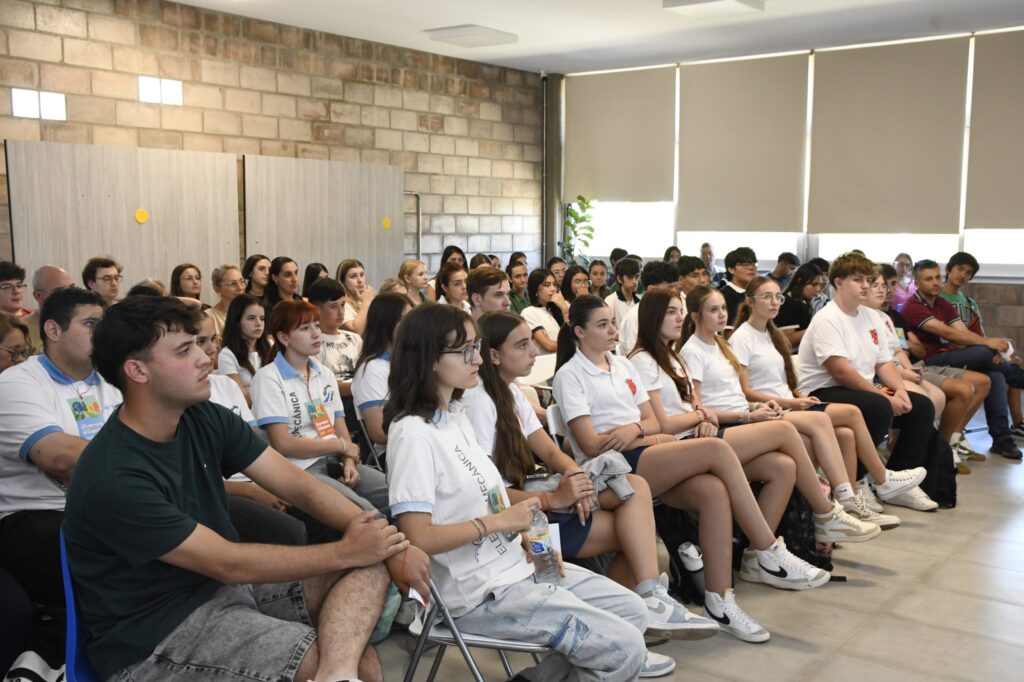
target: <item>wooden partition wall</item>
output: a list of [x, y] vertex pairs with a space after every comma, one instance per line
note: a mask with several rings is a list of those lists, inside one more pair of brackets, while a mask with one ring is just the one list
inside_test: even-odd
[[[80, 286], [81, 269], [90, 257], [109, 255], [124, 265], [122, 292], [142, 278], [154, 277], [168, 284], [173, 266], [183, 262], [196, 263], [206, 274], [220, 263], [237, 261], [239, 255], [237, 161], [234, 155], [226, 154], [18, 141], [6, 141], [14, 254], [16, 261], [30, 273], [43, 263], [63, 266]], [[208, 281], [204, 281], [204, 299], [211, 298]], [[148, 216], [135, 215], [142, 208]]]
[[262, 156], [244, 155], [246, 252], [289, 256], [299, 264], [300, 273], [309, 262], [323, 262], [332, 275], [341, 259], [356, 258], [364, 264], [368, 281], [377, 284], [395, 275], [404, 257], [403, 171], [400, 167]]

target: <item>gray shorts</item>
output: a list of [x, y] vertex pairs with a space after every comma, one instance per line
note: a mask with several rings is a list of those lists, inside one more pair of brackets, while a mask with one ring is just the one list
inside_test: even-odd
[[965, 368], [946, 366], [930, 366], [926, 365], [920, 367], [923, 380], [927, 381], [936, 386], [941, 387], [947, 378], [963, 379]]
[[240, 681], [291, 682], [301, 662], [317, 636], [307, 610], [300, 582], [251, 585], [226, 585], [218, 589], [210, 599], [175, 628], [147, 658], [114, 674], [109, 682], [194, 682], [203, 680]]

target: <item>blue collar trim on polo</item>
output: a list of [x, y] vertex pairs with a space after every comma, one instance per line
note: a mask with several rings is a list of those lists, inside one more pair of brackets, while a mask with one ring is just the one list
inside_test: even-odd
[[[299, 374], [288, 362], [285, 358], [284, 353], [280, 353], [274, 357], [274, 363], [283, 379], [287, 380], [294, 378], [300, 378]], [[308, 369], [312, 373], [318, 374], [321, 372], [319, 365], [310, 358], [307, 362]]]
[[[55, 366], [45, 353], [39, 356], [39, 361], [52, 380], [59, 384], [66, 385], [71, 385], [78, 382], [68, 376]], [[91, 385], [96, 385], [100, 383], [100, 377], [94, 368], [82, 382]]]

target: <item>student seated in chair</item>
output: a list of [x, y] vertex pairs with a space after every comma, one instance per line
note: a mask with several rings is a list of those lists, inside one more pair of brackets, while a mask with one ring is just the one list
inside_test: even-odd
[[[381, 664], [367, 641], [378, 620], [390, 579], [411, 581], [418, 591], [428, 590], [427, 558], [375, 512], [363, 512], [336, 491], [300, 470], [255, 436], [246, 423], [226, 409], [208, 401], [210, 360], [196, 343], [200, 312], [170, 298], [134, 297], [112, 307], [96, 329], [93, 358], [99, 373], [122, 391], [125, 401], [83, 451], [68, 496], [64, 533], [83, 623], [89, 634], [88, 657], [102, 678], [169, 681], [270, 679], [277, 680], [382, 680]], [[345, 534], [336, 542], [300, 547], [239, 543], [228, 516], [222, 479], [240, 471], [278, 497]]]

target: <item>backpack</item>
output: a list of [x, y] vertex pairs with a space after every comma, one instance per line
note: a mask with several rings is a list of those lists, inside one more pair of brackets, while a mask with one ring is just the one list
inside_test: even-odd
[[922, 464], [927, 470], [927, 476], [920, 486], [923, 491], [942, 508], [955, 508], [957, 500], [957, 483], [956, 479], [957, 471], [953, 463], [953, 455], [951, 447], [937, 430], [933, 428], [926, 447], [925, 454]]
[[687, 542], [699, 544], [699, 537], [696, 514], [670, 507], [663, 503], [654, 505], [654, 515], [657, 533], [666, 547], [670, 564], [668, 589], [677, 599], [684, 603], [692, 603], [701, 607], [704, 603], [704, 591], [695, 582], [683, 564], [678, 551], [680, 546]]
[[[831, 548], [816, 541], [813, 515], [813, 511], [808, 502], [798, 491], [794, 490], [775, 534], [784, 537], [787, 550], [794, 555], [815, 566], [829, 572], [833, 570], [831, 559]], [[737, 527], [734, 538], [734, 553], [733, 560], [734, 568], [738, 571], [742, 558], [742, 550], [749, 545], [749, 541]], [[751, 483], [755, 496], [760, 492], [761, 483]]]

